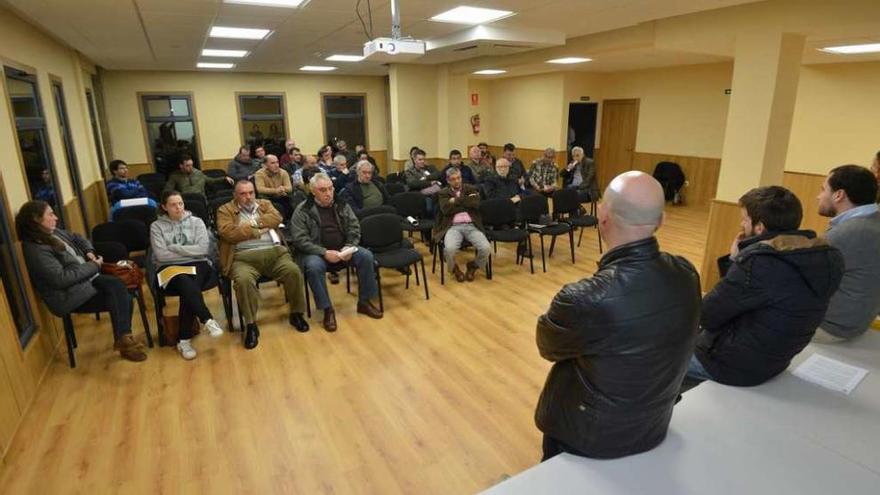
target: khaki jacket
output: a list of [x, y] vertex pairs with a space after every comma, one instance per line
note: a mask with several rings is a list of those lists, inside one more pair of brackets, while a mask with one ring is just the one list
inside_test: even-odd
[[275, 192], [279, 186], [283, 186], [286, 193], [289, 194], [293, 191], [291, 179], [287, 171], [280, 169], [275, 175], [271, 175], [266, 168], [262, 168], [255, 173], [254, 180], [256, 186], [256, 190], [259, 195], [267, 197], [275, 197], [279, 195]]
[[282, 218], [280, 214], [272, 205], [270, 201], [257, 199], [257, 206], [260, 216], [259, 225], [255, 228], [248, 224], [239, 224], [240, 218], [240, 208], [234, 199], [218, 208], [216, 221], [219, 238], [219, 251], [221, 268], [224, 275], [229, 276], [235, 252], [235, 245], [240, 242], [260, 237], [259, 229], [264, 228], [276, 229], [282, 222]]

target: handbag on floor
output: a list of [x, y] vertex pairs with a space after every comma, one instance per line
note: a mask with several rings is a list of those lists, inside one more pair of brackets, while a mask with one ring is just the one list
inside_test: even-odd
[[[162, 327], [163, 337], [163, 342], [167, 345], [175, 345], [179, 339], [179, 315], [163, 315], [163, 323]], [[193, 323], [193, 336], [198, 335], [200, 332], [199, 320], [194, 318]]]
[[144, 276], [142, 271], [138, 265], [133, 261], [129, 260], [122, 260], [116, 263], [103, 262], [101, 266], [101, 273], [114, 276], [122, 280], [127, 289], [137, 289], [142, 283]]

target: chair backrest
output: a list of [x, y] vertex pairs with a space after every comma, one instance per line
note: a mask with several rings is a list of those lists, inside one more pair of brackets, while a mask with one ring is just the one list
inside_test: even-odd
[[480, 206], [481, 218], [484, 225], [488, 227], [501, 227], [514, 224], [516, 223], [516, 205], [508, 199], [504, 198], [498, 198], [481, 201]]
[[552, 196], [553, 202], [553, 212], [555, 218], [561, 215], [576, 215], [580, 207], [579, 195], [576, 188], [564, 188], [555, 191]]
[[118, 261], [128, 259], [128, 251], [126, 247], [122, 242], [94, 242], [93, 245], [97, 254], [103, 258], [105, 263], [115, 263]]
[[200, 202], [207, 206], [207, 201], [206, 197], [199, 193], [182, 193], [181, 196], [185, 203], [188, 204], [196, 202]]
[[386, 184], [399, 183], [405, 182], [401, 176], [398, 172], [392, 172], [387, 175], [385, 180]]
[[167, 179], [165, 175], [161, 173], [144, 173], [137, 176], [137, 180], [142, 183], [149, 182], [160, 182], [165, 183]]
[[91, 237], [93, 244], [109, 242], [121, 242], [121, 240], [124, 236], [123, 225], [117, 222], [109, 222], [95, 225], [92, 230]]
[[134, 251], [146, 250], [150, 243], [149, 228], [142, 222], [135, 220], [123, 220], [100, 224], [95, 226], [92, 230], [92, 240], [93, 244], [102, 243], [121, 243], [125, 248], [127, 253]]
[[426, 196], [416, 191], [398, 193], [391, 198], [391, 202], [401, 217], [412, 216], [421, 219], [426, 217]]
[[397, 211], [394, 207], [387, 205], [381, 205], [375, 207], [365, 208], [360, 210], [356, 212], [357, 218], [362, 219], [373, 215], [380, 214], [392, 214], [398, 217]]
[[211, 224], [211, 217], [208, 211], [208, 207], [205, 203], [201, 201], [197, 201], [189, 202], [185, 201], [185, 209], [191, 212], [195, 216], [199, 218], [209, 227]]
[[394, 214], [386, 213], [382, 213], [365, 217], [361, 222], [361, 237], [360, 244], [366, 248], [374, 252], [381, 252], [400, 247], [403, 240], [403, 230], [401, 224], [400, 217]]
[[161, 198], [161, 195], [165, 185], [165, 180], [155, 180], [151, 179], [146, 181], [140, 181], [149, 194], [151, 198], [158, 202]]
[[667, 181], [676, 182], [684, 182], [685, 178], [684, 172], [678, 163], [667, 161], [661, 161], [656, 164], [653, 174], [654, 178], [661, 182]]
[[526, 222], [533, 223], [538, 222], [541, 215], [549, 213], [548, 200], [543, 194], [532, 194], [522, 198], [520, 202], [520, 210], [521, 216]]
[[404, 183], [400, 182], [387, 182], [385, 186], [389, 196], [393, 197], [400, 194], [406, 192], [406, 187]]
[[156, 208], [148, 205], [138, 205], [118, 209], [114, 215], [114, 221], [135, 220], [142, 222], [147, 228], [157, 217], [157, 213]]
[[213, 183], [206, 183], [206, 195], [208, 199], [223, 196], [231, 196], [233, 194], [234, 186], [225, 181], [221, 182]]
[[207, 169], [202, 171], [205, 175], [212, 178], [216, 178], [225, 177], [227, 174], [225, 170], [219, 169]]

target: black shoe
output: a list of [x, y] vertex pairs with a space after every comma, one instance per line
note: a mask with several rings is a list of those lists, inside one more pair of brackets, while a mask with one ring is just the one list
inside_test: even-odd
[[328, 273], [329, 279], [331, 284], [335, 285], [339, 283], [339, 277], [338, 273], [334, 272], [330, 272]]
[[302, 313], [291, 313], [289, 317], [289, 322], [297, 331], [302, 332], [308, 332], [310, 328], [308, 322], [304, 318]]
[[245, 331], [244, 344], [245, 349], [254, 349], [258, 344], [259, 330], [255, 324], [248, 324]]

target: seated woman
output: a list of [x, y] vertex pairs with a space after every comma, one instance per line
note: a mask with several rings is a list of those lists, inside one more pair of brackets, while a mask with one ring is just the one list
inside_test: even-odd
[[15, 217], [16, 229], [22, 242], [25, 260], [34, 288], [54, 315], [62, 317], [75, 311], [85, 313], [109, 311], [115, 342], [114, 346], [123, 358], [133, 361], [144, 361], [147, 357], [144, 346], [135, 340], [131, 334], [131, 297], [124, 283], [115, 276], [101, 274], [102, 257], [97, 256], [90, 242], [77, 234], [56, 228], [58, 219], [49, 204], [35, 199], [24, 204]]
[[203, 299], [202, 290], [214, 275], [209, 256], [210, 243], [207, 230], [203, 221], [184, 208], [184, 202], [180, 193], [176, 191], [167, 191], [162, 194], [160, 205], [161, 215], [151, 225], [151, 237], [152, 261], [158, 274], [166, 266], [193, 266], [196, 270], [195, 275], [178, 274], [168, 282], [166, 289], [179, 296], [180, 301], [179, 314], [179, 340], [177, 348], [183, 358], [187, 360], [194, 359], [197, 354], [191, 343], [194, 320], [196, 316], [213, 338], [223, 334], [222, 327], [213, 318]]

